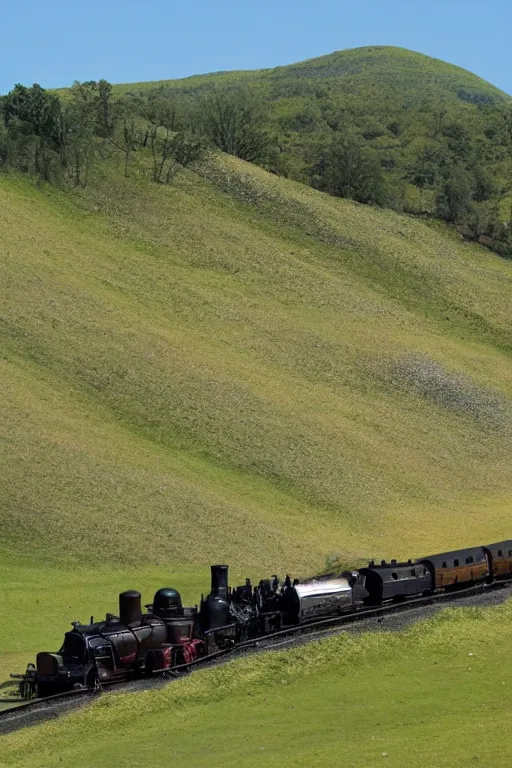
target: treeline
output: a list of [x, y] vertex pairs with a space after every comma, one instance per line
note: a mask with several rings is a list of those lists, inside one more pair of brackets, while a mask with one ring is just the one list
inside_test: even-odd
[[86, 186], [92, 166], [119, 155], [126, 177], [136, 167], [158, 183], [171, 183], [178, 171], [197, 162], [215, 148], [313, 186], [332, 195], [442, 219], [454, 224], [464, 236], [480, 240], [505, 255], [512, 255], [512, 108], [506, 103], [498, 105], [465, 92], [460, 97], [477, 111], [477, 130], [443, 107], [411, 110], [406, 114], [381, 112], [378, 116], [328, 100], [325, 94], [294, 113], [280, 114], [264, 89], [244, 86], [202, 87], [191, 91], [161, 88], [117, 97], [108, 81], [77, 83], [60, 96], [35, 85], [29, 88], [19, 85], [0, 100], [0, 163], [50, 182]]
[[84, 187], [87, 183], [92, 166], [120, 153], [123, 159], [125, 176], [129, 176], [131, 159], [138, 150], [146, 149], [151, 153], [152, 161], [151, 174], [155, 182], [171, 182], [178, 170], [198, 160], [206, 150], [204, 141], [179, 120], [172, 104], [150, 96], [145, 99], [131, 97], [115, 98], [110, 84], [104, 80], [74, 84], [62, 97], [43, 89], [36, 84], [29, 88], [19, 85], [0, 100], [0, 163], [52, 183], [68, 181], [75, 185]]
[[200, 160], [213, 147], [251, 162], [266, 164], [272, 154], [272, 140], [266, 124], [268, 114], [261, 101], [248, 91], [219, 91], [215, 89], [196, 94], [193, 98], [171, 99], [163, 91], [155, 90], [145, 95], [130, 94], [117, 98], [109, 82], [102, 80], [74, 84], [62, 97], [35, 84], [31, 88], [17, 84], [10, 93], [0, 98], [0, 164], [35, 176], [50, 183], [65, 181], [81, 187], [86, 186], [92, 165], [110, 158], [116, 153], [122, 157], [125, 176], [129, 175], [134, 156], [139, 151], [145, 160], [139, 167], [148, 171], [155, 182], [170, 183], [179, 170]]
[[[283, 173], [331, 194], [414, 214], [442, 219], [454, 225], [463, 236], [477, 240], [508, 256], [512, 256], [512, 103], [498, 103], [476, 98], [472, 102], [473, 114], [460, 113], [453, 107], [422, 105], [414, 108], [380, 109], [373, 98], [366, 110], [361, 102], [351, 106], [329, 101], [325, 95], [322, 103], [309, 102], [304, 109], [277, 117], [283, 150], [280, 162]], [[468, 102], [470, 94], [463, 92], [464, 100]]]

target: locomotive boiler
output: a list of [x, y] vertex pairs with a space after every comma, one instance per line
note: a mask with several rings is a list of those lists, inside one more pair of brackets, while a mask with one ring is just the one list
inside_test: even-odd
[[355, 611], [363, 605], [364, 600], [369, 596], [365, 586], [365, 576], [357, 571], [335, 579], [317, 580], [302, 583], [298, 583], [285, 587], [281, 599], [281, 609], [284, 623], [289, 624], [303, 623]]

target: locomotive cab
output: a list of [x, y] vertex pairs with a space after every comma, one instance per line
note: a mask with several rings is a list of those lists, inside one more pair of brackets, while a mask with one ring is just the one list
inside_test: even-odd
[[70, 690], [76, 685], [84, 685], [87, 672], [87, 648], [85, 639], [79, 631], [75, 628], [65, 634], [64, 642], [58, 653], [41, 652], [36, 655], [36, 664], [39, 696], [45, 696]]

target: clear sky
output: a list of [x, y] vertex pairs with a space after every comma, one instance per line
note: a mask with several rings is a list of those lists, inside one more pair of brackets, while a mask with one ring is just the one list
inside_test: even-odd
[[114, 83], [176, 78], [211, 71], [273, 67], [348, 48], [370, 45], [391, 45], [409, 48], [456, 64], [472, 71], [512, 94], [512, 0], [300, 0], [122, 0], [0, 0], [0, 20], [3, 30], [0, 52], [0, 93], [6, 93], [17, 81], [27, 85], [38, 82], [44, 87], [66, 86], [77, 80], [105, 78]]

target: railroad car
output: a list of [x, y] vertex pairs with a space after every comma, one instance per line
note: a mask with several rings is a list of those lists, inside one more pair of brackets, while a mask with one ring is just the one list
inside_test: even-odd
[[416, 560], [415, 565], [423, 564], [429, 569], [433, 579], [433, 586], [435, 590], [448, 590], [463, 586], [469, 586], [473, 583], [484, 581], [488, 579], [490, 574], [489, 558], [484, 546], [470, 548], [433, 555]]
[[358, 569], [360, 573], [364, 575], [368, 596], [364, 602], [369, 605], [378, 605], [390, 600], [403, 600], [408, 597], [429, 593], [433, 588], [433, 577], [425, 563], [399, 562], [392, 560], [388, 563], [383, 559], [379, 565], [373, 561], [365, 568]]
[[512, 540], [507, 540], [488, 545], [484, 548], [488, 556], [490, 567], [490, 573], [489, 580], [500, 580], [512, 577]]
[[363, 575], [357, 571], [336, 579], [318, 580], [290, 585], [285, 587], [281, 599], [281, 609], [284, 623], [304, 623], [327, 617], [354, 611], [361, 607], [368, 594], [365, 587], [365, 580]]

